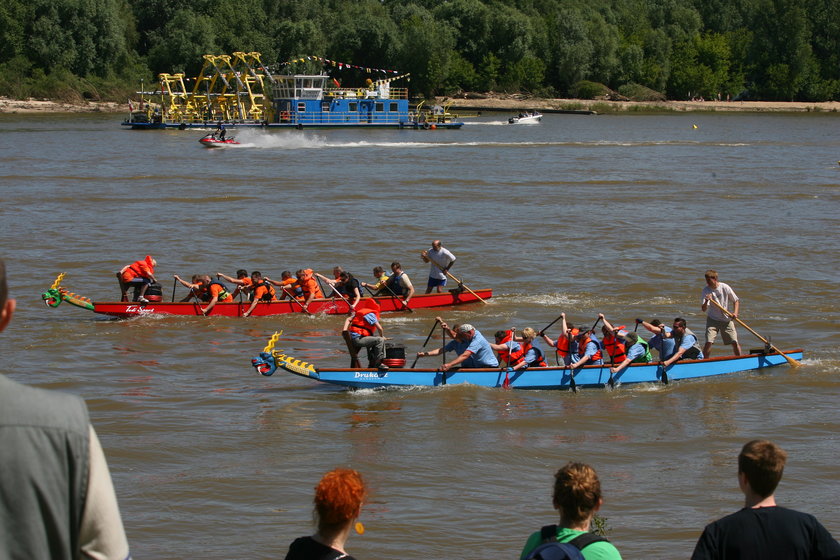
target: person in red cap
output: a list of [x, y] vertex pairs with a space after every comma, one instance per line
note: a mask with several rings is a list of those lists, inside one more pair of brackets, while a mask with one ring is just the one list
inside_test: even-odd
[[148, 300], [144, 297], [149, 285], [155, 281], [154, 270], [157, 261], [147, 254], [144, 260], [137, 261], [122, 268], [117, 275], [120, 286], [121, 294], [121, 301], [128, 301], [127, 292], [130, 287], [135, 287], [135, 300], [144, 303], [148, 303]]

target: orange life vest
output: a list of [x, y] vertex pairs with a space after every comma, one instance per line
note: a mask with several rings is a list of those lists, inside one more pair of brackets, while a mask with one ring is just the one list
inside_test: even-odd
[[125, 267], [121, 270], [122, 280], [125, 282], [129, 282], [135, 278], [141, 277], [148, 278], [154, 275], [154, 269], [152, 265], [152, 261], [150, 256], [148, 256], [143, 260], [135, 261], [135, 262]]
[[498, 351], [498, 358], [500, 363], [504, 363], [509, 366], [515, 366], [522, 362], [525, 352], [522, 345], [520, 343], [518, 349], [511, 351], [512, 344], [511, 343], [513, 332], [512, 330], [507, 330], [503, 339], [501, 339], [497, 344], [504, 344], [505, 348]]
[[608, 337], [604, 337], [603, 342], [604, 349], [611, 358], [613, 363], [620, 364], [626, 359], [626, 349], [625, 344], [621, 341], [614, 334]]
[[[583, 339], [579, 340], [578, 345], [578, 353], [580, 356], [582, 358], [587, 346], [590, 342], [594, 342], [590, 336], [586, 335]], [[599, 360], [602, 360], [602, 354], [600, 346], [596, 341], [597, 352], [590, 357], [590, 361], [593, 363]]]
[[323, 298], [323, 294], [317, 282], [313, 277], [313, 273], [312, 269], [305, 269], [303, 272], [303, 276], [299, 284], [303, 293], [304, 298], [308, 299], [313, 292], [315, 298]]
[[544, 359], [541, 351], [530, 343], [523, 343], [521, 344], [523, 360], [526, 354], [533, 348], [533, 349], [537, 355], [537, 359], [533, 362], [528, 365], [531, 367], [546, 367], [547, 365]]
[[[567, 333], [563, 333], [556, 341], [556, 348], [561, 357], [565, 357], [569, 355], [569, 342], [570, 338]], [[576, 337], [579, 333], [579, 329], [575, 328], [571, 330], [571, 338]]]
[[372, 336], [376, 333], [376, 326], [369, 323], [363, 318], [370, 313], [375, 313], [377, 323], [379, 322], [380, 316], [380, 310], [378, 305], [374, 302], [366, 302], [366, 306], [357, 308], [356, 312], [349, 325], [348, 330], [361, 336], [361, 337]]

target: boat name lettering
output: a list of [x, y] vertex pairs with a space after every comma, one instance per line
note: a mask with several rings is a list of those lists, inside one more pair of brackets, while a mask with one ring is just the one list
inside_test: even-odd
[[389, 377], [387, 373], [362, 372], [355, 372], [355, 378], [376, 378], [380, 379], [385, 377]]
[[130, 305], [125, 307], [125, 313], [147, 314], [154, 313], [155, 309], [154, 308], [144, 307], [136, 305]]

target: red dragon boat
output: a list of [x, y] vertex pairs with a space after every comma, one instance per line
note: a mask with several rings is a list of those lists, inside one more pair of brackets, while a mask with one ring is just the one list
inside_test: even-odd
[[[94, 302], [87, 298], [71, 292], [60, 285], [65, 275], [63, 272], [48, 290], [41, 295], [47, 307], [57, 307], [64, 301], [81, 308], [112, 317], [126, 318], [156, 314], [160, 315], [203, 316], [202, 309], [207, 303], [195, 300], [184, 302], [151, 301], [147, 302]], [[322, 298], [311, 301], [306, 312], [298, 300], [284, 300], [258, 303], [250, 316], [272, 316], [291, 313], [309, 313], [346, 314], [349, 310], [348, 302], [340, 298]], [[492, 297], [492, 289], [472, 290], [460, 287], [441, 293], [417, 294], [410, 300], [409, 305], [412, 310], [416, 309], [457, 305], [478, 302]], [[248, 300], [243, 302], [217, 303], [208, 315], [215, 317], [241, 317], [251, 304]], [[376, 300], [382, 312], [409, 311], [401, 299], [391, 295], [361, 298], [363, 300]]]

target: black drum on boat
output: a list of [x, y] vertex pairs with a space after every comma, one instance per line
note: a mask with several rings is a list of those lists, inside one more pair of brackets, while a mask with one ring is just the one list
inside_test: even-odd
[[150, 302], [161, 302], [163, 299], [162, 287], [158, 282], [154, 282], [148, 285], [145, 296]]
[[389, 367], [400, 368], [405, 366], [406, 359], [405, 358], [405, 346], [400, 344], [395, 344], [386, 342], [385, 359], [381, 362]]

